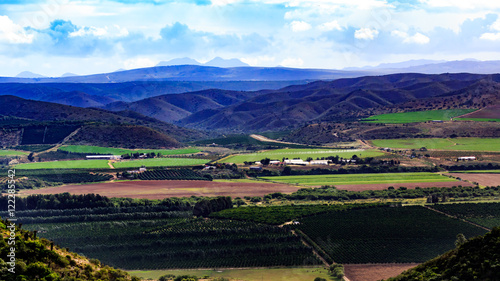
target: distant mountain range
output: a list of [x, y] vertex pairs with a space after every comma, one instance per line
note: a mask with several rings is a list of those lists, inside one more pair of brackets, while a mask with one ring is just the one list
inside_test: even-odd
[[155, 66], [165, 66], [188, 65], [196, 65], [200, 66], [202, 65], [207, 66], [227, 68], [234, 67], [248, 67], [249, 65], [237, 59], [225, 59], [217, 57], [203, 64], [191, 58], [186, 57], [184, 58], [179, 58], [173, 59], [169, 61], [162, 61]]

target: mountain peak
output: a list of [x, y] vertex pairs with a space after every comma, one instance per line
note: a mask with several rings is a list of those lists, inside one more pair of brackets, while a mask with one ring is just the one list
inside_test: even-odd
[[36, 73], [35, 73], [28, 71], [24, 71], [15, 76], [18, 78], [42, 78], [47, 77]]
[[206, 66], [223, 67], [240, 67], [249, 66], [249, 65], [235, 58], [231, 59], [225, 59], [218, 57], [215, 58], [204, 64]]
[[201, 65], [201, 63], [195, 60], [188, 57], [183, 57], [185, 58], [177, 58], [167, 61], [163, 61], [159, 62], [156, 66], [167, 66], [186, 65]]

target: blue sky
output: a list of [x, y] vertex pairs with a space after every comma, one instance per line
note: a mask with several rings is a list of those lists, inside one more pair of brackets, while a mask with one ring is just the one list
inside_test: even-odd
[[189, 57], [204, 62], [216, 57], [237, 58], [253, 66], [282, 66], [309, 68], [340, 68], [419, 59], [454, 60], [473, 58], [483, 60], [500, 60], [500, 2], [488, 0], [420, 0], [416, 1], [400, 0], [211, 0], [78, 0], [3, 0], [0, 5], [0, 76], [13, 76], [25, 70], [51, 76], [58, 76], [67, 72], [82, 74], [109, 72], [122, 68], [126, 69], [153, 66], [159, 62], [181, 57]]

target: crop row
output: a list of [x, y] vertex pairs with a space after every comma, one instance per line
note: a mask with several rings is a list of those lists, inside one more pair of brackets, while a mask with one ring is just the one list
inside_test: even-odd
[[468, 220], [489, 228], [500, 226], [500, 203], [472, 203], [468, 204], [456, 204], [436, 205], [432, 207], [447, 214], [459, 217], [459, 218]]
[[139, 174], [139, 179], [144, 180], [207, 180], [209, 179], [204, 177], [192, 170], [188, 169], [170, 169], [168, 170], [151, 170], [143, 172]]
[[424, 208], [417, 206], [391, 208], [386, 206], [381, 207], [351, 210], [347, 212], [339, 211], [334, 211], [301, 219], [299, 225], [292, 226], [301, 230], [328, 253], [336, 262], [343, 263], [423, 262], [431, 257], [438, 255], [454, 247], [454, 242], [458, 233], [462, 233], [469, 237], [485, 234], [482, 229]]

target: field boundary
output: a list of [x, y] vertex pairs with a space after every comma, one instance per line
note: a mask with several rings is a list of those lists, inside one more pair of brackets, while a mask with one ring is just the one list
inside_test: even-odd
[[490, 231], [492, 230], [488, 228], [475, 223], [467, 220], [465, 219], [458, 218], [457, 216], [451, 215], [441, 211], [435, 209], [426, 205], [423, 205], [423, 207], [432, 211], [439, 213], [448, 217], [456, 219], [472, 225], [488, 231]]

